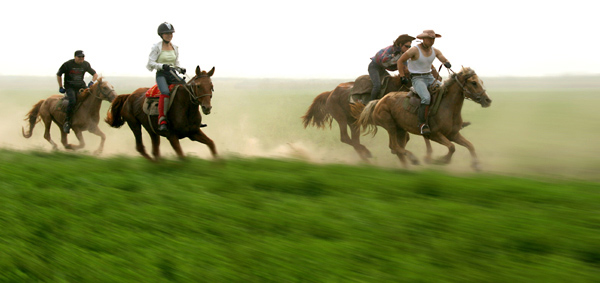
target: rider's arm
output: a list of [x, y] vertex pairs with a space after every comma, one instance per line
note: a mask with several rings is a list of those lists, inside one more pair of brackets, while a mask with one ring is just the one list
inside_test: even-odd
[[162, 69], [162, 64], [157, 62], [160, 52], [161, 46], [158, 44], [162, 44], [162, 42], [159, 43], [154, 45], [151, 50], [148, 61], [147, 66], [146, 66], [149, 71], [158, 70]]
[[444, 63], [449, 62], [443, 54], [437, 49], [435, 49], [436, 57], [440, 62]]
[[406, 52], [398, 59], [397, 64], [399, 75], [401, 78], [409, 74], [407, 73], [405, 73], [404, 67], [404, 63], [413, 57], [414, 52], [416, 51], [416, 47], [412, 47]]
[[57, 75], [57, 79], [59, 86], [59, 88], [63, 88], [62, 77]]

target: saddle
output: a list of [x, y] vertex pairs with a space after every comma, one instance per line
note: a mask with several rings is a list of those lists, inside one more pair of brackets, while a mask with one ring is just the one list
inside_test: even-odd
[[[429, 116], [435, 115], [439, 107], [444, 94], [444, 90], [440, 86], [439, 84], [433, 84], [428, 87], [429, 92], [431, 95], [431, 102], [429, 110]], [[411, 87], [408, 93], [403, 101], [403, 106], [405, 110], [412, 113], [416, 113], [421, 103], [421, 100], [416, 91]]]
[[[145, 94], [145, 98], [142, 109], [144, 113], [151, 116], [158, 115], [158, 107], [160, 91], [157, 85], [153, 85]], [[169, 84], [169, 90], [171, 94], [170, 96], [169, 103], [165, 105], [165, 112], [169, 109], [173, 101], [179, 86], [178, 84]]]
[[[362, 75], [357, 78], [354, 83], [354, 87], [350, 88], [349, 103], [355, 103], [361, 101], [369, 100], [371, 93], [373, 85], [369, 75]], [[375, 98], [378, 99], [383, 97], [391, 76], [387, 75], [382, 78], [381, 85], [381, 90], [380, 94]]]
[[[56, 102], [55, 110], [58, 111], [67, 113], [66, 112], [66, 111], [68, 103], [68, 99], [66, 98], [66, 94], [61, 98], [59, 100], [57, 104]], [[79, 93], [76, 94], [76, 102], [74, 106], [73, 113], [75, 113], [81, 105], [82, 99], [79, 98], [79, 94], [80, 94], [86, 90], [84, 89], [80, 89]]]

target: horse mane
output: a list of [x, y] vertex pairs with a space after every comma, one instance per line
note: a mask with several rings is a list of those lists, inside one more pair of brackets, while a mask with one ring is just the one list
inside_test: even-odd
[[445, 91], [446, 90], [452, 86], [453, 84], [457, 82], [457, 77], [460, 76], [466, 79], [470, 78], [471, 76], [476, 75], [475, 71], [473, 70], [469, 67], [462, 67], [461, 71], [457, 73], [452, 72], [451, 76], [445, 80], [444, 81], [440, 88]]
[[92, 88], [97, 88], [102, 82], [103, 77], [101, 76], [100, 75], [95, 84], [94, 84], [89, 88], [84, 89], [83, 91], [77, 94], [77, 100], [86, 98], [90, 95]]

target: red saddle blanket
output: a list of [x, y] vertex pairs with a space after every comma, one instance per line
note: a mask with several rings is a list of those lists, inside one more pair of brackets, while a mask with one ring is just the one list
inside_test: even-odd
[[[145, 94], [146, 97], [159, 97], [160, 93], [161, 94], [159, 89], [157, 85], [155, 85], [151, 87]], [[170, 86], [169, 84], [169, 91], [172, 91], [175, 86], [175, 84], [171, 84]]]

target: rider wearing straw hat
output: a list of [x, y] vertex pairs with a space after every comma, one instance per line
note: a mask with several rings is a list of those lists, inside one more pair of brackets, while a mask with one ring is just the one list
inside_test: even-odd
[[[411, 48], [398, 59], [399, 63], [408, 61], [408, 69], [413, 86], [415, 90], [421, 99], [421, 104], [418, 110], [419, 127], [422, 135], [426, 136], [431, 133], [426, 121], [428, 109], [431, 101], [431, 96], [427, 88], [436, 81], [432, 73], [434, 70], [432, 63], [435, 58], [442, 62], [446, 68], [451, 68], [451, 64], [438, 49], [432, 47], [436, 38], [440, 38], [441, 34], [437, 34], [432, 30], [425, 30], [416, 37], [424, 41], [419, 44]], [[399, 69], [399, 75], [404, 78], [407, 75], [403, 69]]]
[[165, 114], [165, 105], [168, 105], [170, 94], [169, 85], [182, 82], [183, 80], [176, 75], [175, 68], [179, 69], [183, 75], [187, 71], [183, 68], [180, 68], [178, 54], [179, 56], [178, 46], [171, 43], [172, 38], [175, 31], [173, 26], [169, 23], [165, 22], [160, 24], [157, 31], [162, 40], [159, 42], [153, 45], [149, 57], [147, 68], [150, 71], [156, 70], [156, 82], [161, 94], [159, 97], [158, 109], [159, 113], [158, 121], [159, 125], [158, 130], [163, 131], [167, 130], [167, 122]]

